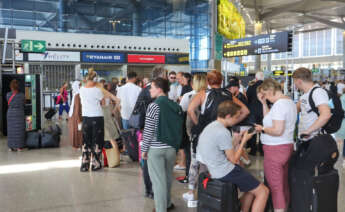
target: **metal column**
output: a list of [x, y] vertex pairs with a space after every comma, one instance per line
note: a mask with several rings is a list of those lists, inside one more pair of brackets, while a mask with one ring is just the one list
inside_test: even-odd
[[214, 69], [215, 67], [215, 40], [216, 34], [217, 28], [216, 30], [217, 24], [217, 1], [213, 0], [210, 0], [210, 11], [211, 17], [210, 24], [211, 22], [210, 45], [210, 51], [211, 49], [209, 64], [209, 69]]
[[[255, 60], [254, 71], [255, 73], [261, 71], [261, 55], [257, 55], [255, 56]], [[255, 23], [254, 27], [254, 31], [255, 35], [258, 35], [262, 33], [262, 23], [259, 21]]]

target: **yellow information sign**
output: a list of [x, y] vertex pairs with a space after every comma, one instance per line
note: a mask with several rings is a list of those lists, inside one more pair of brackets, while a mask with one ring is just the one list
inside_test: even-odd
[[233, 39], [237, 39], [245, 37], [245, 22], [243, 18], [236, 8], [233, 4], [227, 0], [219, 0], [218, 5], [218, 32], [224, 36], [228, 39], [232, 40]]

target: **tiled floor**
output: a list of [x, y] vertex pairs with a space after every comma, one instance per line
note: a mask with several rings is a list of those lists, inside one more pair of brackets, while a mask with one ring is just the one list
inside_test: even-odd
[[[79, 164], [80, 152], [73, 151], [66, 137], [66, 128], [62, 139], [61, 148], [49, 149], [32, 150], [19, 153], [8, 152], [7, 147], [7, 142], [5, 138], [0, 138], [0, 212], [41, 212], [45, 211], [54, 212], [87, 212], [91, 211], [104, 212], [148, 212], [152, 211], [153, 205], [153, 200], [143, 198], [143, 186], [140, 169], [138, 163], [134, 163], [125, 158], [120, 167], [112, 169], [107, 168], [99, 172], [93, 173], [79, 173]], [[178, 212], [197, 211], [194, 209], [188, 209], [185, 202], [181, 198], [182, 193], [186, 191], [186, 186], [175, 181], [172, 190], [174, 203]], [[341, 183], [339, 197], [339, 212], [345, 211], [344, 178], [344, 169], [340, 169], [341, 179]], [[262, 175], [262, 157], [256, 157], [250, 169], [252, 173], [259, 177]], [[176, 176], [184, 174], [176, 172]], [[340, 162], [337, 166], [341, 166]]]

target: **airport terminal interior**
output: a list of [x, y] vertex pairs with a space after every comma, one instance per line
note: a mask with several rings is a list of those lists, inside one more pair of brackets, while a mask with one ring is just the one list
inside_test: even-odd
[[[168, 211], [187, 212], [345, 212], [345, 0], [78, 0], [0, 0], [0, 212], [163, 212]], [[211, 93], [218, 89], [225, 91], [233, 101], [243, 102], [224, 117], [220, 117], [222, 105]], [[204, 134], [214, 122], [232, 130], [223, 133], [222, 128], [209, 133], [228, 135], [229, 145]], [[201, 156], [204, 137], [217, 147], [217, 152], [208, 151], [214, 158]], [[284, 104], [279, 112], [293, 113], [293, 115], [272, 115], [274, 107], [284, 97], [294, 105], [289, 108]], [[199, 133], [193, 131], [210, 112], [207, 107], [218, 107], [218, 116], [214, 113]], [[284, 145], [290, 145], [291, 151], [283, 165], [272, 162], [272, 156], [282, 159]], [[227, 167], [233, 167], [226, 176], [212, 178], [220, 163]], [[161, 95], [168, 95], [167, 102], [177, 108], [171, 114], [171, 107], [165, 109], [159, 101], [149, 104], [155, 99], [162, 99]], [[243, 141], [251, 129], [254, 136], [244, 145], [233, 142], [238, 136], [237, 128]], [[297, 160], [304, 157], [313, 162], [310, 174]], [[232, 120], [238, 109], [245, 115], [235, 127]], [[161, 160], [154, 152], [163, 152], [166, 163], [159, 167], [157, 161]], [[308, 158], [318, 148], [326, 156], [318, 158]], [[238, 198], [248, 197], [253, 203], [249, 208]], [[208, 181], [202, 179], [201, 169], [208, 168]], [[322, 137], [332, 141], [326, 145], [315, 141]], [[163, 126], [170, 130], [163, 139], [161, 133]], [[153, 107], [158, 107], [157, 117], [153, 117]], [[200, 108], [202, 112], [199, 118], [193, 113]], [[242, 174], [234, 180], [234, 169]], [[171, 178], [171, 203], [168, 193]], [[149, 99], [140, 99], [141, 95], [150, 95]], [[165, 153], [176, 148], [176, 154]]]

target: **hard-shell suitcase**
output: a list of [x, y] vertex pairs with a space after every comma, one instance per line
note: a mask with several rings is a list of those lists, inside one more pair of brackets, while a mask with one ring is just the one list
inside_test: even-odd
[[129, 157], [134, 161], [138, 161], [138, 143], [136, 133], [136, 129], [130, 129], [128, 130], [122, 130], [121, 133], [121, 137], [124, 142], [126, 148], [128, 152]]
[[291, 212], [337, 212], [337, 206], [339, 183], [339, 178], [338, 171], [333, 169], [330, 172], [318, 175], [317, 171], [316, 169], [316, 174], [312, 175], [309, 171], [292, 168], [289, 174], [290, 196]]
[[238, 194], [237, 187], [233, 184], [229, 183], [225, 183], [219, 180], [215, 180], [210, 178], [208, 174], [204, 172], [199, 175], [198, 198], [198, 207], [197, 211], [200, 212], [240, 212], [240, 202], [238, 198]]
[[109, 168], [113, 168], [119, 166], [120, 164], [120, 154], [119, 150], [117, 146], [118, 145], [114, 143], [109, 141], [106, 141], [105, 148], [106, 155], [107, 159], [108, 166]]

